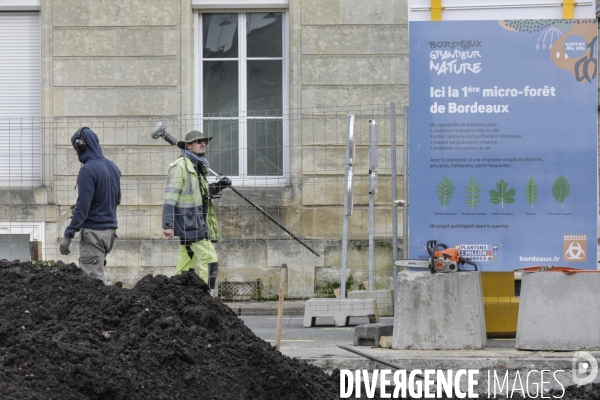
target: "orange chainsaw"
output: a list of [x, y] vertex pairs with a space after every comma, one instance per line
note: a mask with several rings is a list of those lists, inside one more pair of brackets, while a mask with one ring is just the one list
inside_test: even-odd
[[432, 273], [439, 272], [452, 272], [463, 271], [460, 264], [469, 264], [474, 266], [476, 272], [478, 269], [477, 264], [469, 259], [461, 256], [459, 250], [455, 248], [449, 248], [445, 244], [441, 243], [438, 244], [435, 240], [428, 241], [426, 246], [428, 254], [430, 255], [429, 268]]
[[426, 245], [426, 249], [429, 255], [429, 259], [409, 260], [397, 260], [393, 263], [397, 266], [412, 269], [428, 269], [433, 273], [443, 273], [463, 271], [472, 271], [474, 270], [463, 270], [461, 267], [462, 264], [469, 264], [475, 267], [474, 272], [478, 270], [477, 264], [469, 259], [461, 256], [459, 250], [455, 248], [449, 248], [445, 244], [441, 243], [438, 244], [435, 240], [429, 240]]

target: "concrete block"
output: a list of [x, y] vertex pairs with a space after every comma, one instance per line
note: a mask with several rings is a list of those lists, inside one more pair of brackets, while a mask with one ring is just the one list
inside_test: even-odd
[[48, 13], [53, 17], [51, 22], [53, 26], [72, 26], [77, 24], [80, 25], [88, 25], [91, 18], [89, 7], [89, 2], [65, 0], [54, 0], [52, 3], [52, 13]]
[[[406, 26], [371, 26], [365, 25], [353, 26], [346, 25], [342, 26], [306, 26], [302, 32], [302, 54], [333, 55], [363, 55], [368, 56], [386, 54], [408, 54], [408, 45], [407, 35], [408, 31]], [[330, 39], [326, 41], [321, 39], [325, 37]]]
[[[321, 180], [316, 184], [327, 185], [329, 189], [334, 181], [344, 178], [334, 178], [330, 175], [335, 172], [342, 176], [344, 172], [339, 169], [340, 159], [343, 162], [345, 155], [345, 147], [339, 146], [334, 147], [322, 148], [307, 147], [302, 150], [302, 172], [306, 175], [319, 175]], [[369, 152], [368, 147], [356, 148], [356, 161], [353, 167], [355, 178], [355, 184], [361, 183], [366, 188], [358, 191], [355, 187], [356, 195], [363, 194], [361, 201], [365, 202], [364, 198], [368, 196]], [[343, 196], [332, 196], [334, 193], [328, 193], [325, 188], [325, 194], [320, 189], [303, 196], [303, 200], [316, 204], [332, 204], [323, 202], [334, 200], [338, 205], [340, 200], [343, 204]], [[391, 162], [389, 148], [378, 148], [378, 158], [380, 163], [387, 165]], [[380, 203], [384, 201], [386, 193], [377, 194], [375, 201]], [[385, 189], [385, 187], [380, 187], [379, 191]], [[382, 171], [381, 177], [386, 176]], [[368, 205], [368, 197], [366, 202]]]
[[[328, 54], [332, 55], [347, 54], [351, 54], [355, 55], [362, 54], [369, 54], [370, 48], [369, 44], [371, 33], [371, 26], [351, 26], [347, 25], [339, 26], [331, 26], [307, 26], [302, 31], [302, 54]], [[323, 40], [324, 36], [330, 40]]]
[[366, 102], [374, 104], [383, 104], [391, 102], [396, 102], [396, 109], [401, 110], [404, 105], [408, 105], [408, 85], [378, 85], [372, 86], [356, 85], [354, 86], [344, 83], [345, 86], [328, 85], [318, 86], [303, 86], [301, 95], [302, 99], [302, 104], [304, 108], [317, 107], [330, 107], [331, 104], [337, 104], [341, 106], [357, 104], [362, 104]]
[[371, 291], [363, 290], [354, 290], [348, 292], [348, 299], [374, 299], [376, 300], [379, 313], [380, 316], [394, 316], [393, 303], [393, 290], [385, 289], [378, 290]]
[[303, 327], [313, 327], [317, 317], [333, 317], [336, 326], [345, 326], [349, 324], [350, 317], [368, 317], [371, 323], [375, 323], [379, 321], [379, 316], [375, 299], [360, 300], [346, 299], [313, 299], [306, 300], [305, 307]]
[[369, 324], [359, 325], [355, 327], [354, 334], [354, 346], [372, 346], [376, 347], [380, 346], [380, 338], [387, 336], [392, 336], [393, 332], [393, 324], [377, 323]]
[[180, 15], [179, 0], [156, 0], [130, 1], [114, 0], [94, 1], [52, 0], [52, 21], [54, 26], [132, 26], [136, 27], [142, 25], [177, 25], [180, 21]]
[[88, 115], [109, 116], [119, 116], [152, 114], [157, 115], [176, 115], [178, 111], [179, 93], [177, 88], [130, 88], [126, 87], [114, 88], [68, 88], [53, 89], [54, 116], [84, 116]]
[[53, 57], [145, 57], [178, 56], [180, 40], [180, 32], [179, 28], [162, 27], [132, 28], [117, 27], [108, 29], [104, 28], [57, 28], [53, 30]]
[[394, 320], [393, 349], [416, 349], [423, 350], [438, 349], [449, 350], [472, 349], [483, 349], [487, 341], [480, 273], [473, 272], [439, 273], [402, 271], [398, 275], [398, 293], [396, 299], [397, 308]]
[[367, 23], [372, 24], [393, 24], [394, 20], [394, 2], [383, 0], [374, 0], [366, 2], [363, 0], [340, 0], [340, 19], [342, 24], [363, 24]]
[[156, 25], [176, 25], [180, 23], [180, 2], [176, 0], [149, 0], [130, 2], [125, 2], [121, 0], [104, 0], [100, 2], [95, 1], [89, 2], [90, 11], [92, 16], [91, 25], [102, 26], [123, 26]]
[[539, 272], [535, 273], [523, 273], [522, 278], [515, 348], [526, 350], [545, 350], [564, 351], [587, 350], [600, 350], [600, 293], [598, 289], [600, 285], [600, 273], [587, 272], [568, 274], [560, 272]]
[[120, 58], [116, 59], [108, 58], [62, 58], [53, 60], [53, 78], [55, 86], [160, 86], [175, 86], [179, 83], [177, 78], [179, 70], [178, 60], [173, 58], [166, 58], [143, 57], [139, 58]]
[[302, 3], [302, 25], [326, 25], [339, 24], [340, 22], [339, 0], [304, 0]]
[[[335, 149], [338, 146], [345, 150], [346, 138], [346, 115], [336, 116], [303, 115], [301, 119], [290, 121], [293, 130], [299, 133], [297, 138], [293, 139], [292, 146], [302, 146], [303, 153], [301, 158], [305, 157], [304, 151], [310, 149], [315, 150], [319, 148], [319, 145], [329, 146]], [[369, 128], [369, 120], [376, 119], [380, 132], [390, 132], [391, 123], [388, 115], [384, 107], [370, 110], [367, 115], [355, 115], [356, 132], [368, 132]], [[366, 156], [368, 156], [368, 139], [367, 135], [361, 135], [356, 137], [357, 151], [363, 148], [367, 151]], [[355, 162], [355, 168], [360, 165], [360, 169], [364, 169], [368, 172], [368, 161], [358, 159], [358, 153]], [[389, 145], [391, 140], [389, 134], [378, 138], [379, 146]], [[400, 133], [403, 125], [403, 116], [397, 113], [397, 132]], [[316, 167], [312, 167], [303, 172], [315, 171], [311, 173], [320, 172]], [[335, 156], [341, 156], [343, 164], [345, 157], [345, 153], [336, 153]], [[383, 170], [379, 174], [389, 174], [389, 171]], [[339, 170], [339, 162], [338, 160], [335, 170]], [[402, 151], [398, 150], [397, 153], [402, 155]], [[398, 138], [399, 145], [401, 138]], [[318, 135], [314, 134], [319, 131]]]
[[[317, 56], [308, 58], [302, 60], [302, 68], [303, 72], [302, 81], [302, 85], [341, 85], [345, 84], [366, 85], [384, 85], [397, 84], [403, 82], [406, 78], [406, 71], [401, 70], [395, 71], [395, 60], [397, 56], [373, 56], [362, 58], [356, 58], [349, 56]], [[406, 66], [407, 62], [406, 57], [402, 57]]]
[[398, 24], [407, 25], [408, 21], [408, 8], [405, 3], [401, 2], [394, 2], [394, 24]]

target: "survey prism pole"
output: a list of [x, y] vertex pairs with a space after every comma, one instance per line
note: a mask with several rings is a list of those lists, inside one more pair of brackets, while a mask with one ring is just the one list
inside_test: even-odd
[[[258, 205], [245, 196], [233, 186], [228, 186], [231, 190], [252, 206], [280, 228], [290, 235], [294, 239], [316, 256], [321, 257], [318, 253], [302, 240], [270, 215]], [[168, 143], [174, 146], [177, 144], [177, 140], [173, 136], [166, 132], [166, 126], [160, 122], [158, 124], [151, 133], [151, 137], [154, 139], [163, 138]], [[210, 173], [219, 178], [223, 177], [222, 175], [217, 173], [208, 167], [207, 169]]]

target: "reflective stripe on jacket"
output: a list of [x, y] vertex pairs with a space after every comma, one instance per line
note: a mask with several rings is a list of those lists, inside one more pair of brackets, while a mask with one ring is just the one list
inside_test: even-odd
[[[201, 167], [203, 172], [200, 176], [200, 180], [192, 162], [188, 158], [180, 157], [170, 165], [167, 181], [165, 188], [162, 224], [164, 229], [174, 229], [174, 234], [184, 241], [193, 242], [208, 238], [214, 242], [221, 240], [220, 231], [214, 207], [208, 195], [209, 189], [205, 169]], [[206, 193], [203, 201], [202, 193]], [[207, 213], [205, 218], [203, 212]]]

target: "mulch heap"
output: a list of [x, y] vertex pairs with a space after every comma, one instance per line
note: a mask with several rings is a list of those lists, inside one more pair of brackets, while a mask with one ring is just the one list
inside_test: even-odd
[[208, 287], [196, 274], [188, 273], [169, 278], [165, 276], [146, 276], [132, 289], [125, 289], [119, 284], [107, 287], [99, 280], [90, 279], [74, 264], [65, 264], [59, 261], [56, 267], [0, 260], [0, 397], [5, 400], [48, 399], [66, 400], [73, 399], [153, 399], [331, 399], [339, 397], [339, 381], [307, 363], [283, 355], [271, 345], [256, 336], [231, 309], [208, 294]]

